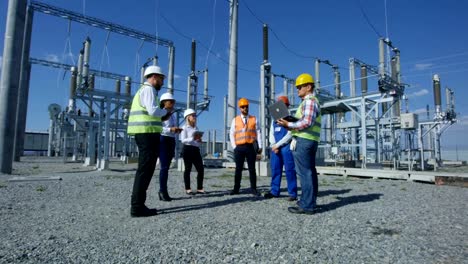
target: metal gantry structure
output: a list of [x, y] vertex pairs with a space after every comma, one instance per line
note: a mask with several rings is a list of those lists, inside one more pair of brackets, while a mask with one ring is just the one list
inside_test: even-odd
[[[401, 83], [400, 60], [400, 50], [393, 46], [391, 40], [382, 38], [378, 40], [379, 48], [379, 65], [375, 67], [356, 58], [349, 59], [349, 82], [350, 92], [348, 97], [342, 92], [339, 68], [328, 60], [315, 59], [315, 78], [316, 87], [315, 94], [319, 98], [322, 117], [322, 127], [321, 140], [317, 157], [317, 164], [328, 166], [340, 166], [365, 168], [379, 168], [388, 167], [393, 169], [424, 170], [430, 167], [435, 170], [442, 165], [442, 158], [440, 148], [440, 140], [444, 131], [456, 122], [455, 102], [453, 90], [446, 88], [447, 106], [446, 111], [442, 111], [441, 105], [440, 84], [438, 76], [434, 76], [435, 116], [420, 123], [416, 113], [401, 113], [401, 102], [405, 97], [405, 84]], [[283, 92], [290, 98], [294, 98], [293, 92], [289, 90], [288, 86], [293, 86], [292, 80], [282, 75], [272, 74], [272, 64], [265, 59], [261, 66], [261, 105], [268, 105], [275, 96], [275, 77], [284, 77], [284, 85]], [[334, 75], [334, 94], [330, 93], [321, 86], [320, 75], [320, 64], [325, 64], [331, 67]], [[390, 69], [385, 68], [385, 49], [386, 45], [392, 52]], [[369, 79], [375, 77], [377, 89], [369, 91]], [[361, 80], [361, 94], [356, 93], [356, 80]], [[360, 69], [361, 77], [356, 79], [356, 69]], [[267, 130], [267, 123], [262, 123], [262, 132]], [[260, 117], [264, 119], [269, 113], [263, 112]], [[268, 136], [263, 133], [264, 142], [268, 142]]]

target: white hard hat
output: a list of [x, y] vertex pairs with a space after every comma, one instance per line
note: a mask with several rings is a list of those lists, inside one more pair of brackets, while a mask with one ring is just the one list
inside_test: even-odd
[[161, 102], [165, 100], [172, 100], [176, 101], [175, 100], [172, 94], [168, 92], [163, 94], [162, 94], [160, 98], [160, 100]]
[[193, 109], [189, 108], [190, 109], [186, 109], [184, 112], [184, 119], [188, 116], [192, 114], [196, 113]]
[[159, 66], [151, 65], [146, 68], [144, 72], [144, 76], [146, 79], [149, 75], [153, 74], [157, 74], [160, 75], [165, 76], [162, 70]]

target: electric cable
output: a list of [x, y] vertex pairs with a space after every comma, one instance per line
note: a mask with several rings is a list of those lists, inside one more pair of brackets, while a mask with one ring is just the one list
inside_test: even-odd
[[[218, 54], [209, 49], [209, 47], [202, 42], [201, 41], [195, 40], [197, 43], [211, 54], [221, 61], [228, 65], [230, 65], [230, 63]], [[168, 25], [170, 27], [174, 30], [174, 32], [178, 34], [184, 38], [190, 41], [191, 41], [195, 38], [192, 38], [183, 33], [176, 28], [165, 16], [161, 14], [161, 16], [163, 19]], [[243, 71], [253, 73], [258, 74], [258, 71], [256, 71], [248, 69], [241, 67], [238, 66], [238, 69]]]
[[366, 13], [361, 3], [361, 0], [357, 0], [357, 2], [359, 6], [361, 13], [362, 14], [364, 18], [367, 23], [372, 29], [379, 38], [383, 38], [382, 34], [379, 33], [375, 27], [371, 22]]
[[158, 24], [159, 10], [159, 0], [155, 0], [155, 31], [157, 43], [155, 43], [155, 53], [158, 54], [159, 40]]
[[216, 4], [217, 0], [214, 0], [212, 18], [212, 37], [209, 48], [207, 54], [205, 62], [205, 69], [208, 69], [208, 62], [210, 53], [213, 46], [216, 34], [216, 25], [215, 21], [216, 13]]
[[[104, 56], [106, 56], [107, 60], [107, 66], [110, 70], [111, 67], [110, 62], [110, 58], [108, 50], [108, 42], [110, 35], [110, 33], [112, 32], [108, 31], [105, 42], [102, 54], [101, 56], [101, 60], [100, 64], [99, 71], [102, 71], [103, 62], [104, 60]], [[99, 89], [103, 88], [102, 87], [102, 79], [104, 78], [99, 78]]]

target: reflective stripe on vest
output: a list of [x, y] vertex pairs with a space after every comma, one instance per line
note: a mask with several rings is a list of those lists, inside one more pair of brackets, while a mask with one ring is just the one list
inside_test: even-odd
[[240, 115], [235, 118], [235, 128], [234, 135], [235, 143], [236, 145], [240, 145], [248, 143], [252, 144], [256, 139], [257, 138], [256, 127], [256, 118], [253, 116], [249, 116], [248, 119], [247, 124], [244, 124], [244, 123]]
[[[132, 103], [128, 121], [127, 133], [131, 135], [133, 134], [150, 133], [162, 133], [162, 124], [161, 117], [156, 117], [149, 115], [146, 109], [140, 105], [140, 93], [144, 86], [144, 84], [137, 92], [134, 97]], [[158, 96], [154, 99], [159, 102]]]
[[[316, 113], [316, 117], [313, 124], [309, 127], [305, 129], [299, 131], [295, 130], [292, 131], [292, 135], [298, 137], [319, 142], [320, 141], [321, 119], [320, 108], [319, 111]], [[307, 96], [301, 103], [298, 108], [297, 113], [296, 111], [295, 117], [301, 119], [302, 117], [302, 107], [306, 99], [307, 100], [314, 100], [317, 105], [318, 109], [319, 107], [319, 102], [317, 98], [313, 96]]]

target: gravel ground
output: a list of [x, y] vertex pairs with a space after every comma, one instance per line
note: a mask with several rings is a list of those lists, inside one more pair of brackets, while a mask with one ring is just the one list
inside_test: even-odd
[[[169, 185], [170, 195], [177, 200], [163, 203], [157, 199], [158, 182], [155, 176], [149, 188], [147, 205], [159, 209], [160, 215], [147, 218], [130, 218], [129, 205], [135, 165], [112, 163], [110, 171], [95, 171], [75, 163], [64, 164], [54, 158], [24, 158], [21, 163], [15, 163], [13, 175], [0, 175], [0, 263], [214, 263], [468, 263], [468, 216], [467, 212], [468, 190], [460, 187], [434, 185], [401, 181], [348, 178], [333, 176], [319, 176], [319, 192], [318, 203], [323, 207], [319, 214], [311, 215], [296, 215], [288, 213], [287, 207], [296, 205], [288, 200], [283, 188], [283, 198], [267, 200], [247, 194], [248, 178], [244, 177], [242, 182], [243, 194], [236, 196], [227, 195], [233, 184], [233, 169], [206, 169], [205, 189], [209, 193], [190, 197], [184, 194], [182, 173], [174, 170], [170, 173]], [[43, 181], [9, 182], [13, 176], [61, 176], [62, 181]], [[267, 192], [269, 188], [269, 178], [259, 176], [258, 183], [260, 191]], [[195, 189], [195, 173], [192, 173], [192, 185]]]

